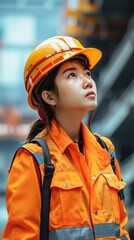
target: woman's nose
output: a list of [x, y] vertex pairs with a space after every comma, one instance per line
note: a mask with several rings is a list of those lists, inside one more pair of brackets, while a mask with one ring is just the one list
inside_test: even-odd
[[84, 89], [88, 88], [92, 88], [93, 84], [93, 80], [92, 77], [87, 77], [89, 78], [85, 77], [84, 77], [83, 81], [83, 85]]

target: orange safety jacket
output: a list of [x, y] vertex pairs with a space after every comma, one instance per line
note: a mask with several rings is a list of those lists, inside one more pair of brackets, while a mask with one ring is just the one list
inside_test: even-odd
[[[122, 181], [119, 164], [116, 159], [116, 176], [113, 172], [110, 162], [110, 156], [107, 150], [102, 148], [93, 135], [82, 122], [81, 127], [83, 139], [83, 145], [84, 155], [80, 152], [77, 144], [73, 142], [62, 128], [53, 120], [50, 132], [45, 138], [49, 147], [52, 162], [55, 166], [55, 170], [51, 184], [50, 218], [49, 221], [49, 240], [81, 240], [86, 239], [95, 240], [113, 240], [117, 239], [126, 240], [130, 239], [129, 235], [125, 229], [127, 221], [127, 216], [123, 200], [120, 199], [118, 194], [119, 190], [123, 189], [126, 184]], [[3, 240], [39, 240], [40, 224], [41, 199], [40, 184], [44, 177], [44, 168], [42, 150], [38, 144], [28, 143], [21, 148], [17, 153], [10, 171], [8, 180], [6, 197], [8, 214], [8, 219], [3, 236]], [[114, 147], [110, 140], [103, 137], [110, 150], [114, 152]], [[39, 168], [30, 152], [31, 153], [40, 155]], [[44, 131], [37, 136], [44, 137]]]

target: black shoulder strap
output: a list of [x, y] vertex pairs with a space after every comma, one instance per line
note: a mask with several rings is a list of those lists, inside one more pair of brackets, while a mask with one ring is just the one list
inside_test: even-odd
[[35, 138], [30, 142], [34, 143], [35, 142], [39, 144], [42, 147], [44, 155], [45, 172], [45, 176], [44, 178], [42, 190], [41, 209], [41, 214], [40, 231], [40, 240], [48, 240], [49, 238], [49, 218], [50, 202], [50, 198], [51, 194], [50, 187], [51, 181], [53, 176], [54, 168], [53, 164], [51, 163], [51, 159], [49, 151], [47, 144], [45, 140], [41, 138]]

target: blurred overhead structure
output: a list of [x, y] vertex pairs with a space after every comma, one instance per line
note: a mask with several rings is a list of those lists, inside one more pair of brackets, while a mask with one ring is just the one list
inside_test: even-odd
[[109, 58], [109, 57], [114, 49], [126, 32], [129, 20], [134, 12], [134, 0], [120, 0], [116, 1], [110, 0], [78, 0], [76, 1], [66, 1], [65, 8], [64, 22], [65, 24], [64, 29], [62, 25], [63, 34], [68, 34], [73, 36], [77, 36], [86, 46], [92, 45], [97, 46], [101, 48], [103, 52], [103, 64], [105, 64]]
[[[99, 36], [100, 38], [102, 35], [102, 38], [107, 37], [119, 37], [123, 36], [127, 28], [128, 21], [131, 17], [134, 12], [134, 4], [133, 0], [120, 0], [116, 1], [108, 0], [99, 1], [81, 0], [76, 0], [78, 1], [66, 1], [65, 8], [65, 12], [66, 24], [67, 28], [65, 28], [68, 34], [71, 35], [78, 35], [79, 37], [83, 36], [84, 29], [88, 30], [84, 33], [84, 36], [90, 37], [89, 36], [94, 38]], [[76, 32], [72, 30], [76, 27]], [[89, 34], [92, 33], [92, 35]]]
[[66, 23], [66, 28], [67, 34], [76, 36], [81, 37], [81, 36], [86, 37], [93, 34], [98, 34], [94, 32], [96, 27], [99, 28], [100, 28], [101, 22], [102, 21], [99, 16], [99, 12], [100, 10], [99, 6], [93, 3], [83, 2], [84, 1], [80, 1], [78, 2], [78, 6], [76, 9], [72, 9], [68, 7], [65, 9]]

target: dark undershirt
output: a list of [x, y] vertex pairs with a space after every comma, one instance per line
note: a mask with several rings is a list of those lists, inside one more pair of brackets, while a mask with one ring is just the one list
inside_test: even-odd
[[81, 131], [80, 133], [80, 138], [78, 142], [73, 141], [75, 142], [73, 143], [77, 143], [80, 151], [83, 155], [83, 139]]

